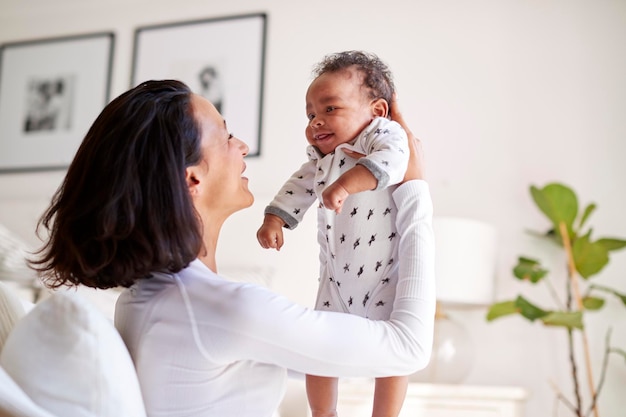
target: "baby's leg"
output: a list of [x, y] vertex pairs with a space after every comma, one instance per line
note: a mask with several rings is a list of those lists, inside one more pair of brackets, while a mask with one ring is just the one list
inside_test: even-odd
[[336, 409], [337, 403], [337, 399], [338, 379], [336, 378], [315, 376], [311, 375], [306, 375], [306, 389], [309, 403], [312, 413], [312, 417], [337, 417], [337, 413]]
[[401, 410], [406, 394], [408, 383], [408, 376], [398, 376], [396, 377], [376, 378], [373, 410], [372, 417], [397, 417]]

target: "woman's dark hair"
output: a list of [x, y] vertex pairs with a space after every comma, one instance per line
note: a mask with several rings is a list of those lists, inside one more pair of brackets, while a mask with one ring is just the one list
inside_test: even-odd
[[389, 68], [374, 54], [362, 51], [355, 51], [353, 50], [334, 53], [325, 56], [324, 59], [315, 66], [313, 72], [314, 77], [318, 77], [325, 73], [341, 71], [353, 66], [364, 75], [363, 83], [367, 90], [368, 95], [371, 99], [384, 98], [390, 106], [395, 89], [392, 74]]
[[129, 287], [137, 279], [149, 277], [152, 272], [161, 271], [178, 272], [198, 256], [203, 246], [199, 216], [194, 209], [185, 176], [185, 168], [201, 163], [200, 131], [191, 106], [192, 92], [183, 82], [171, 80], [145, 82], [119, 96], [107, 105], [94, 122], [76, 153], [63, 182], [53, 197], [51, 204], [39, 221], [38, 228], [45, 227], [49, 233], [49, 240], [36, 254], [40, 259], [29, 260], [32, 268], [41, 273], [45, 284], [52, 288], [81, 284], [102, 289], [120, 286]]

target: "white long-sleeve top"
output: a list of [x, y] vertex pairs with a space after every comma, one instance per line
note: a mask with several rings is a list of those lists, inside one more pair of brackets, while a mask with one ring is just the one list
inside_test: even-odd
[[388, 321], [375, 321], [348, 314], [316, 311], [299, 305], [261, 286], [231, 282], [214, 273], [198, 260], [177, 274], [155, 273], [153, 277], [139, 281], [120, 296], [116, 307], [115, 324], [128, 348], [136, 367], [148, 416], [269, 417], [277, 408], [284, 393], [287, 369], [309, 374], [343, 377], [375, 377], [409, 374], [427, 365], [432, 346], [435, 299], [434, 272], [434, 240], [432, 230], [432, 206], [427, 183], [417, 180], [400, 185], [393, 195], [398, 208], [397, 225], [400, 235], [400, 271], [393, 311]]

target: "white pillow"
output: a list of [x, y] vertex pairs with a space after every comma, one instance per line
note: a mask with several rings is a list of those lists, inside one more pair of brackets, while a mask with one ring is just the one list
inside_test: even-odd
[[6, 284], [0, 281], [0, 351], [1, 351], [8, 336], [16, 324], [26, 313], [26, 311], [22, 302], [12, 289]]
[[2, 367], [0, 367], [0, 392], [0, 416], [5, 417], [55, 417], [35, 404], [15, 383]]
[[0, 364], [25, 393], [38, 405], [59, 417], [97, 417], [146, 416], [135, 370], [129, 354], [119, 334], [107, 318], [91, 304], [74, 292], [57, 292], [38, 304], [18, 322], [9, 336], [0, 355]]

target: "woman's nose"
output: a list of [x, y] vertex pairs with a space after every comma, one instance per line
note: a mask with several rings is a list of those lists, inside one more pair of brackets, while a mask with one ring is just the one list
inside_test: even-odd
[[238, 145], [242, 151], [242, 153], [245, 157], [249, 152], [249, 146], [245, 142], [238, 138], [235, 138], [236, 141], [237, 139]]

